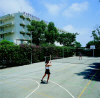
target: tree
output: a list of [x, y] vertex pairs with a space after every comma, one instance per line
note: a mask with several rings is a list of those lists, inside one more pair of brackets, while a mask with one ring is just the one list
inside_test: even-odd
[[90, 45], [95, 45], [96, 48], [99, 48], [100, 46], [100, 41], [89, 41], [86, 45], [87, 48], [90, 48]]
[[61, 43], [59, 44], [63, 44], [65, 46], [74, 46], [75, 40], [76, 42], [76, 37], [77, 33], [71, 33], [67, 32], [69, 33], [64, 33], [60, 34], [57, 41]]
[[9, 42], [9, 41], [4, 39], [4, 41], [3, 39], [0, 43], [0, 45], [14, 45], [14, 43], [13, 42]]
[[26, 26], [28, 27], [28, 31], [31, 31], [32, 33], [32, 41], [34, 44], [39, 45], [41, 42], [42, 44], [42, 40], [43, 42], [45, 38], [44, 37], [45, 31], [47, 26], [46, 23], [45, 24], [43, 20], [39, 21], [32, 20], [31, 23], [31, 25]]
[[80, 48], [82, 45], [81, 46], [80, 42], [75, 41], [77, 42], [75, 42], [76, 48]]
[[97, 26], [95, 30], [92, 31], [92, 36], [94, 39], [94, 41], [100, 41], [100, 26]]
[[48, 27], [48, 28], [45, 32], [45, 36], [47, 44], [48, 43], [54, 44], [54, 42], [58, 39], [56, 38], [60, 35], [59, 34], [53, 22], [49, 22]]

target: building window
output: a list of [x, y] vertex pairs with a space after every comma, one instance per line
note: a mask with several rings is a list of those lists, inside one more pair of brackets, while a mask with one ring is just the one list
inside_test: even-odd
[[1, 28], [1, 31], [4, 31], [4, 28]]
[[4, 35], [0, 35], [2, 36], [0, 37], [4, 39]]
[[3, 38], [3, 35], [1, 35], [1, 38]]
[[2, 24], [2, 20], [0, 23], [1, 24]]

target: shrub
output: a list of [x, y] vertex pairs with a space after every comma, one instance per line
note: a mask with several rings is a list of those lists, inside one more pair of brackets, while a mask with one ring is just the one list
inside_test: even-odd
[[14, 44], [13, 42], [10, 42], [4, 39], [4, 41], [3, 39], [0, 43], [0, 45], [9, 45], [7, 44], [11, 45], [15, 45]]
[[9, 66], [17, 66], [21, 65], [30, 64], [31, 62], [31, 53], [32, 55], [32, 60], [33, 64], [35, 62], [44, 61], [44, 56], [49, 56], [51, 55], [53, 57], [63, 57], [63, 49], [64, 47], [64, 57], [72, 56], [73, 54], [73, 50], [69, 47], [65, 47], [67, 46], [63, 47], [58, 46], [50, 45], [46, 45], [48, 46], [44, 45], [40, 46], [30, 45], [25, 44], [17, 45], [9, 44], [5, 44], [7, 45], [1, 45], [0, 48], [0, 60], [3, 61], [3, 60], [7, 62], [4, 64], [8, 67]]

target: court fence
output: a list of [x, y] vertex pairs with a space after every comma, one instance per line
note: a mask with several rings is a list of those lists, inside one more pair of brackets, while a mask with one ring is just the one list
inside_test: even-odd
[[93, 50], [94, 52], [94, 57], [99, 57], [100, 57], [100, 49], [98, 48], [99, 49], [94, 49], [94, 50], [87, 48], [89, 49], [77, 49], [75, 50], [76, 54], [76, 56], [79, 56], [79, 52], [80, 53], [84, 56], [86, 56], [93, 57]]

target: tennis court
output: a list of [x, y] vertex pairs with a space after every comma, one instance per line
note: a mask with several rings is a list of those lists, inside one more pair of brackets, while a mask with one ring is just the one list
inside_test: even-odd
[[[51, 73], [50, 77], [49, 82], [48, 84], [41, 84], [40, 81], [43, 76], [45, 71], [44, 62], [35, 63], [33, 64], [16, 67], [9, 68], [3, 69], [0, 70], [0, 98], [100, 98], [100, 57], [83, 57], [82, 60], [79, 60], [79, 57], [68, 57], [70, 58], [66, 58], [51, 60], [52, 64], [52, 67], [50, 67], [50, 71]], [[47, 76], [46, 75], [45, 80], [47, 79]]]

